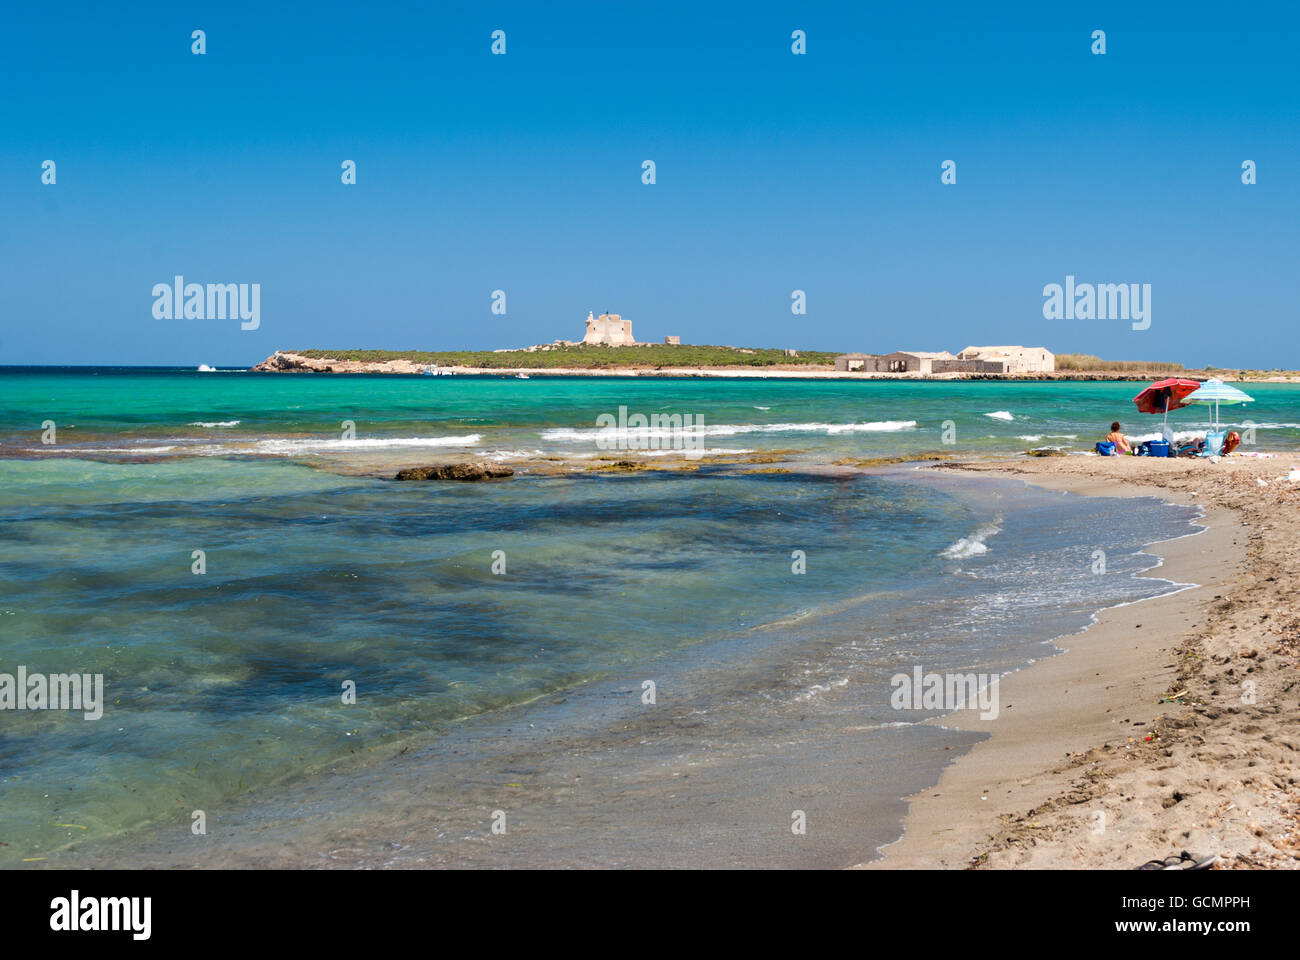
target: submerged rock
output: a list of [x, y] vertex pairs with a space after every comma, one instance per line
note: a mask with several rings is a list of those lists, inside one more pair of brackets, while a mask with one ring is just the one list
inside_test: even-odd
[[514, 475], [513, 468], [492, 462], [478, 461], [477, 462], [453, 463], [403, 469], [398, 471], [394, 478], [399, 481], [428, 480], [480, 481], [510, 477]]
[[1026, 451], [1027, 456], [1040, 457], [1062, 457], [1067, 456], [1066, 451], [1056, 448], [1047, 447], [1045, 448], [1036, 448]]

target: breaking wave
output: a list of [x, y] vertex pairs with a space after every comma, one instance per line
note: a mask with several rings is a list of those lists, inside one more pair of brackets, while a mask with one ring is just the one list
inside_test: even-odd
[[988, 552], [987, 539], [998, 534], [1002, 531], [1002, 517], [995, 520], [981, 527], [968, 537], [962, 538], [941, 551], [940, 555], [952, 559], [964, 559]]
[[916, 420], [834, 424], [814, 422], [803, 423], [751, 424], [719, 424], [676, 428], [669, 426], [630, 428], [624, 431], [608, 428], [556, 428], [543, 431], [541, 437], [544, 441], [559, 442], [587, 442], [604, 438], [615, 439], [624, 435], [637, 438], [670, 437], [684, 435], [707, 437], [731, 436], [756, 433], [823, 432], [829, 435], [860, 432], [890, 432], [914, 429], [918, 425]]
[[[1138, 444], [1147, 441], [1164, 439], [1160, 432], [1152, 432], [1150, 433], [1129, 436], [1128, 438], [1131, 443]], [[1175, 441], [1180, 442], [1205, 435], [1205, 431], [1177, 431], [1173, 433]]]
[[270, 439], [257, 442], [254, 448], [259, 452], [274, 454], [292, 454], [304, 452], [396, 448], [410, 448], [465, 447], [477, 445], [482, 438], [478, 433], [462, 436], [369, 438], [343, 439], [294, 438], [290, 439]]

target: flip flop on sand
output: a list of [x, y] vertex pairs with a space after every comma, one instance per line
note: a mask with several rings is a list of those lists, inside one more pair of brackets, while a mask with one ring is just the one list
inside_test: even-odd
[[1201, 870], [1211, 868], [1218, 858], [1215, 854], [1202, 858], [1191, 855], [1186, 851], [1182, 851], [1179, 855], [1166, 857], [1162, 860], [1152, 860], [1134, 869], [1141, 870]]

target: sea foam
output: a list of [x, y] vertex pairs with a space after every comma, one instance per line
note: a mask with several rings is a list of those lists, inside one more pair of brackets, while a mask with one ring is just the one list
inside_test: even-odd
[[968, 537], [961, 538], [942, 551], [939, 555], [952, 559], [964, 559], [983, 554], [988, 552], [987, 539], [998, 534], [1002, 531], [1002, 518], [998, 517], [995, 521], [982, 526]]
[[257, 442], [255, 448], [258, 452], [289, 455], [304, 452], [369, 449], [410, 448], [464, 447], [477, 445], [482, 438], [478, 433], [461, 436], [369, 438], [341, 439], [291, 438], [268, 439]]
[[[763, 424], [723, 424], [696, 426], [688, 428], [659, 427], [631, 428], [623, 432], [628, 436], [641, 438], [685, 436], [716, 437], [760, 433], [824, 432], [828, 435], [861, 432], [893, 432], [914, 429], [918, 425], [916, 420], [901, 421], [880, 421], [838, 424], [815, 422]], [[556, 428], [543, 431], [540, 436], [544, 441], [559, 442], [585, 442], [620, 436], [620, 431], [606, 428]]]

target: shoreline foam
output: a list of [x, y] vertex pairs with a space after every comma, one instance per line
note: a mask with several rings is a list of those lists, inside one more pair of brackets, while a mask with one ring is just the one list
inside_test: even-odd
[[[1298, 801], [1292, 765], [1295, 707], [1284, 699], [1295, 670], [1295, 618], [1277, 605], [1294, 603], [1286, 569], [1296, 562], [1294, 514], [1278, 516], [1276, 508], [1299, 500], [1281, 465], [1242, 460], [1145, 462], [1073, 458], [1068, 461], [1005, 461], [959, 465], [965, 473], [1021, 474], [1028, 483], [1089, 496], [1156, 496], [1169, 502], [1202, 504], [1204, 533], [1148, 545], [1164, 562], [1144, 575], [1195, 582], [1198, 586], [1099, 613], [1093, 626], [1054, 642], [1064, 650], [1006, 678], [1001, 693], [1007, 707], [995, 721], [979, 725], [993, 734], [947, 767], [935, 786], [910, 797], [903, 837], [882, 848], [866, 868], [1129, 868], [1188, 849], [1199, 856], [1218, 855], [1223, 867], [1300, 867]], [[1259, 671], [1257, 703], [1243, 705], [1236, 678]], [[959, 713], [934, 721], [958, 729], [974, 729], [970, 718]], [[1266, 624], [1273, 614], [1283, 621], [1281, 643]], [[1241, 584], [1261, 584], [1252, 596]], [[1263, 665], [1267, 654], [1280, 677]]]

